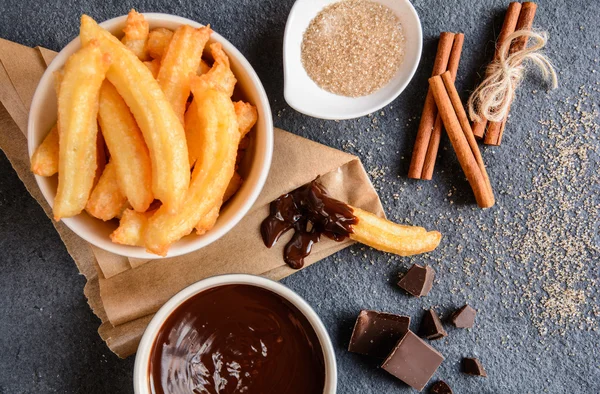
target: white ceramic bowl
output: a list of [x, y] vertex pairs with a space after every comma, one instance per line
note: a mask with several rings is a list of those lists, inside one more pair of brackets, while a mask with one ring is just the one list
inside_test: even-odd
[[327, 5], [338, 2], [340, 0], [297, 0], [290, 12], [286, 25], [283, 51], [284, 71], [284, 96], [286, 101], [291, 107], [300, 112], [313, 117], [325, 119], [350, 119], [366, 115], [382, 108], [395, 99], [406, 87], [412, 78], [418, 66], [422, 49], [422, 29], [418, 15], [409, 0], [373, 0], [390, 8], [398, 17], [402, 25], [405, 38], [405, 53], [404, 60], [398, 71], [389, 83], [370, 95], [354, 98], [337, 95], [321, 89], [307, 74], [302, 64], [301, 57], [301, 46], [303, 35], [313, 18]]
[[153, 344], [160, 328], [171, 313], [180, 305], [193, 296], [208, 289], [224, 285], [237, 284], [243, 284], [252, 285], [272, 291], [293, 304], [309, 321], [316, 333], [323, 351], [325, 367], [325, 383], [324, 394], [335, 394], [337, 386], [337, 370], [335, 354], [329, 335], [319, 317], [306, 301], [290, 289], [280, 283], [258, 276], [242, 274], [232, 274], [216, 276], [199, 281], [184, 289], [170, 299], [155, 315], [147, 327], [142, 337], [137, 351], [134, 368], [134, 393], [139, 394], [150, 394], [149, 383], [149, 360]]
[[[245, 169], [245, 180], [239, 191], [224, 207], [214, 228], [202, 236], [190, 235], [175, 243], [170, 248], [167, 257], [173, 257], [197, 250], [213, 242], [225, 234], [239, 222], [255, 202], [264, 185], [270, 167], [273, 147], [273, 126], [269, 101], [259, 78], [247, 60], [231, 43], [217, 33], [212, 33], [210, 42], [220, 42], [231, 60], [231, 67], [238, 80], [236, 95], [240, 95], [246, 100], [257, 106], [258, 114], [258, 121], [254, 129], [254, 141], [249, 150], [253, 156], [249, 167]], [[61, 68], [71, 54], [80, 48], [80, 39], [75, 37], [57, 56], [42, 76], [33, 98], [28, 121], [28, 148], [30, 157], [52, 126], [56, 123], [57, 101], [55, 93], [53, 72]], [[85, 212], [74, 217], [62, 219], [64, 223], [74, 232], [87, 241], [100, 248], [119, 255], [130, 257], [151, 259], [160, 257], [145, 252], [144, 248], [116, 244], [111, 242], [108, 235], [118, 226], [116, 221], [103, 222], [90, 216]], [[143, 14], [150, 24], [150, 28], [163, 27], [174, 29], [183, 24], [200, 27], [199, 23], [178, 16], [156, 13]], [[49, 205], [53, 205], [57, 187], [57, 176], [47, 178], [36, 176], [36, 180]], [[125, 24], [126, 16], [122, 16], [100, 23], [102, 27], [119, 36]]]

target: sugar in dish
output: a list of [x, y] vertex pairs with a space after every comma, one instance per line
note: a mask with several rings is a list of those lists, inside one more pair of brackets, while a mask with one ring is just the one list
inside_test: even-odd
[[[390, 9], [398, 20], [403, 38], [401, 45], [401, 62], [396, 70], [391, 72], [392, 78], [372, 93], [360, 96], [347, 96], [328, 90], [314, 80], [303, 64], [303, 42], [311, 24], [320, 14], [333, 5], [337, 4], [340, 0], [296, 0], [290, 11], [286, 25], [283, 46], [284, 88], [284, 98], [291, 108], [306, 115], [322, 119], [340, 120], [357, 118], [379, 110], [397, 98], [407, 87], [417, 70], [422, 52], [423, 38], [422, 26], [417, 12], [410, 0], [375, 0], [369, 4], [381, 4]], [[371, 71], [379, 77], [386, 63], [378, 60], [370, 65]], [[371, 33], [375, 30], [371, 22], [365, 20], [366, 32]], [[354, 4], [354, 0], [344, 0], [343, 5]], [[389, 48], [382, 55], [389, 56]], [[325, 70], [325, 62], [321, 67]]]
[[303, 36], [301, 51], [302, 64], [310, 78], [323, 89], [335, 94], [351, 97], [366, 96], [378, 90], [390, 82], [403, 62], [405, 38], [400, 20], [392, 10], [383, 4], [367, 0], [344, 0], [325, 7], [310, 23]]

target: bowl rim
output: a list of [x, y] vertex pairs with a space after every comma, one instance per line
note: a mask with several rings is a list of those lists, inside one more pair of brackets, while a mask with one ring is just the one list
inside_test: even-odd
[[[166, 256], [160, 256], [146, 252], [143, 247], [115, 244], [109, 241], [105, 242], [100, 241], [93, 231], [83, 228], [72, 218], [66, 218], [60, 219], [67, 227], [84, 240], [101, 249], [122, 256], [149, 260], [175, 257], [196, 251], [214, 242], [226, 234], [241, 221], [256, 201], [263, 188], [269, 173], [272, 160], [274, 141], [274, 131], [272, 115], [269, 100], [263, 85], [254, 69], [242, 53], [231, 43], [218, 33], [213, 32], [210, 39], [221, 43], [224, 49], [229, 56], [236, 59], [247, 74], [259, 98], [264, 113], [265, 133], [264, 157], [262, 157], [262, 166], [255, 184], [239, 207], [227, 221], [215, 231], [209, 231], [194, 242], [176, 247], [177, 242], [173, 244]], [[43, 93], [52, 86], [51, 79], [54, 72], [64, 65], [68, 57], [80, 47], [80, 41], [78, 35], [64, 47], [60, 51], [48, 66], [39, 81], [32, 100], [28, 117], [27, 135], [29, 159], [31, 158], [36, 148], [33, 137], [36, 127], [36, 114], [43, 110]], [[162, 23], [188, 24], [197, 28], [204, 25], [187, 18], [163, 13], [141, 13], [149, 22]], [[122, 15], [99, 23], [104, 29], [113, 30], [125, 22], [128, 15]], [[53, 202], [52, 192], [42, 185], [44, 176], [34, 175], [38, 186], [48, 204], [52, 207]]]
[[[416, 35], [415, 39], [418, 44], [414, 63], [409, 68], [406, 79], [400, 84], [396, 90], [385, 99], [365, 105], [363, 109], [344, 115], [341, 114], [320, 112], [316, 110], [305, 108], [290, 92], [288, 80], [290, 78], [286, 64], [288, 61], [288, 37], [291, 33], [291, 26], [297, 10], [304, 5], [303, 3], [309, 0], [296, 0], [288, 15], [284, 32], [283, 55], [284, 87], [284, 98], [287, 104], [295, 110], [301, 113], [315, 118], [329, 120], [343, 120], [359, 118], [375, 112], [385, 107], [397, 98], [406, 88], [413, 78], [418, 68], [422, 54], [423, 38], [423, 30], [420, 18], [412, 2], [408, 0], [396, 0], [405, 4], [410, 12], [410, 16], [414, 18], [417, 28], [415, 31]], [[341, 0], [316, 0], [320, 3], [332, 4]], [[356, 98], [358, 99], [369, 97], [368, 95]], [[378, 3], [382, 2], [379, 0], [370, 0]], [[392, 83], [392, 79], [387, 83]]]
[[208, 289], [233, 284], [246, 284], [269, 290], [290, 302], [307, 318], [318, 337], [323, 353], [325, 368], [325, 379], [324, 394], [335, 394], [337, 387], [337, 366], [335, 352], [328, 332], [320, 318], [311, 306], [298, 294], [283, 284], [261, 276], [245, 274], [225, 274], [206, 278], [192, 284], [180, 291], [165, 303], [155, 314], [146, 328], [138, 346], [135, 359], [133, 376], [134, 382], [134, 393], [139, 394], [149, 394], [148, 385], [149, 374], [148, 365], [150, 355], [155, 338], [163, 324], [170, 314], [183, 303], [192, 297]]

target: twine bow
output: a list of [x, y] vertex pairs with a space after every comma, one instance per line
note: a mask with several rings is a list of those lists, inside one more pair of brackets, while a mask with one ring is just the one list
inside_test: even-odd
[[[540, 33], [528, 30], [519, 30], [509, 35], [504, 41], [499, 49], [499, 57], [489, 65], [486, 71], [486, 77], [471, 95], [468, 101], [468, 110], [471, 120], [480, 122], [486, 119], [490, 121], [499, 122], [504, 119], [514, 98], [516, 89], [525, 74], [526, 68], [525, 61], [529, 61], [539, 68], [545, 80], [551, 79], [552, 89], [558, 86], [557, 75], [548, 58], [539, 51], [547, 44], [547, 32]], [[521, 50], [509, 54], [512, 41], [525, 36], [527, 40], [532, 39], [533, 44]]]

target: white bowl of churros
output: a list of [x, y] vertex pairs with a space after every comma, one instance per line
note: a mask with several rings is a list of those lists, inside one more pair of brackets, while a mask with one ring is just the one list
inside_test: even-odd
[[271, 111], [265, 91], [256, 73], [241, 53], [227, 40], [206, 26], [182, 17], [157, 13], [139, 14], [133, 10], [129, 14], [98, 24], [86, 15], [82, 16], [80, 35], [68, 44], [50, 64], [40, 81], [32, 101], [28, 126], [28, 146], [32, 169], [42, 193], [52, 208], [55, 220], [62, 222], [83, 239], [102, 249], [122, 256], [145, 259], [177, 256], [200, 249], [223, 236], [241, 220], [255, 202], [266, 180], [271, 162], [273, 146], [273, 129]]

